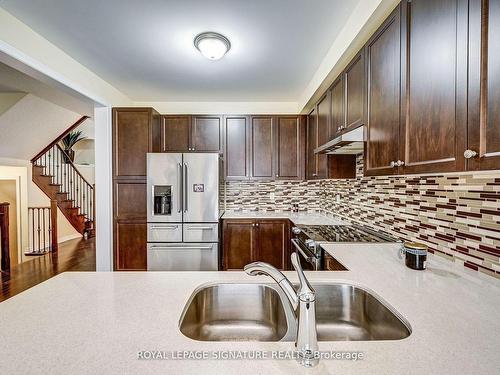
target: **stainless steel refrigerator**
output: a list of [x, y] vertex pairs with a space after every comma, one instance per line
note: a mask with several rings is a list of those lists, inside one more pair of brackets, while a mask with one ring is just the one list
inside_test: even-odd
[[148, 231], [147, 238], [148, 242], [147, 255], [148, 270], [157, 270], [174, 271], [217, 270], [219, 261], [219, 230], [218, 226], [219, 214], [219, 155], [215, 153], [147, 153], [147, 184], [148, 194], [147, 209]]

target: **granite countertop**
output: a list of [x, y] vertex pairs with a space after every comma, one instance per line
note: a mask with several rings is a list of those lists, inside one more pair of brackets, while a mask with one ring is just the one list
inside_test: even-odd
[[280, 211], [225, 211], [221, 218], [224, 219], [288, 219], [296, 225], [345, 225], [349, 224], [348, 222], [316, 212], [307, 212], [301, 211], [297, 213], [286, 211], [278, 212]]
[[[305, 369], [292, 360], [233, 360], [227, 361], [205, 360], [137, 360], [138, 350], [180, 351], [185, 350], [207, 351], [224, 350], [256, 351], [293, 350], [294, 342], [198, 342], [183, 336], [178, 329], [179, 320], [185, 304], [195, 289], [206, 282], [271, 282], [266, 276], [252, 277], [242, 272], [141, 272], [63, 273], [0, 304], [0, 367], [3, 373], [45, 374], [228, 374], [493, 374], [499, 369], [500, 325], [497, 314], [500, 307], [500, 284], [496, 281], [472, 275], [449, 262], [430, 257], [427, 271], [410, 271], [397, 257], [398, 245], [372, 246], [351, 244], [323, 246], [350, 270], [339, 272], [307, 272], [311, 282], [347, 282], [370, 289], [397, 310], [411, 325], [412, 333], [408, 338], [396, 341], [336, 342], [319, 342], [321, 351], [362, 351], [366, 358], [358, 361], [322, 360], [316, 368]], [[285, 272], [293, 282], [297, 280], [294, 272]]]

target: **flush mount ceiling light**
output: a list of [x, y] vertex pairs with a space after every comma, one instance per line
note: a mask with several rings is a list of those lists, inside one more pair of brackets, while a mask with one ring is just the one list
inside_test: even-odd
[[205, 32], [200, 34], [195, 37], [194, 42], [195, 47], [199, 50], [202, 55], [211, 60], [219, 60], [230, 50], [231, 46], [229, 39], [222, 35], [218, 33], [212, 32]]

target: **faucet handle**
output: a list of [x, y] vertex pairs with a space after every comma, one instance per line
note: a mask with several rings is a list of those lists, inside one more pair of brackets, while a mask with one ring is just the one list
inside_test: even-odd
[[307, 301], [315, 301], [315, 291], [305, 276], [298, 257], [297, 253], [293, 252], [291, 255], [292, 264], [298, 275], [300, 285], [298, 290], [297, 295], [300, 299]]

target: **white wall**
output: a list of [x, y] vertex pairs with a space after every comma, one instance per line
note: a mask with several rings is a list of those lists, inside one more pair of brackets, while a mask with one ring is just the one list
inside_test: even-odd
[[5, 112], [0, 118], [0, 129], [2, 136], [0, 140], [0, 157], [29, 160], [42, 150], [66, 129], [78, 120], [81, 116], [76, 113], [39, 98], [29, 93]]

